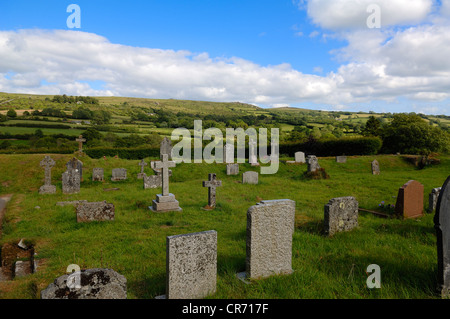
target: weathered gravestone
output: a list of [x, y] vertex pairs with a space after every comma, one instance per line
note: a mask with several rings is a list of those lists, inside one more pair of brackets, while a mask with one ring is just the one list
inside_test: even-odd
[[247, 213], [247, 232], [246, 255], [246, 271], [245, 276], [252, 279], [262, 278], [278, 274], [288, 274], [292, 273], [292, 239], [294, 231], [295, 213], [295, 201], [287, 199], [275, 200], [262, 201], [256, 205], [250, 207]]
[[339, 163], [346, 163], [347, 159], [347, 157], [345, 156], [336, 156], [336, 162]]
[[218, 187], [222, 186], [222, 182], [221, 181], [216, 179], [216, 174], [213, 173], [208, 175], [209, 176], [209, 180], [207, 181], [203, 181], [203, 187], [208, 187], [208, 206], [203, 209], [214, 209], [216, 205], [216, 187]]
[[112, 174], [111, 181], [122, 181], [127, 179], [127, 170], [124, 168], [116, 168], [112, 169]]
[[217, 232], [213, 230], [203, 232], [172, 236], [167, 236], [166, 257], [166, 299], [199, 299], [215, 293], [216, 289], [217, 271]]
[[41, 291], [41, 299], [127, 299], [127, 281], [125, 277], [111, 269], [94, 268], [80, 271], [64, 275], [54, 280], [46, 289]]
[[[150, 164], [150, 166], [156, 175], [159, 175], [161, 177], [162, 172], [161, 168], [156, 168], [156, 163], [158, 163], [161, 161], [151, 161]], [[172, 170], [168, 169], [169, 177], [173, 176], [172, 175]]]
[[415, 218], [423, 216], [423, 196], [424, 186], [418, 182], [413, 180], [410, 180], [399, 189], [396, 203], [395, 207], [395, 211], [396, 215], [405, 218]]
[[162, 187], [162, 180], [161, 175], [151, 175], [147, 176], [144, 172], [143, 181], [144, 185], [144, 189], [150, 189]]
[[437, 187], [439, 188], [434, 188], [429, 195], [429, 202], [428, 213], [432, 213], [436, 208], [437, 202], [441, 189], [441, 187]]
[[320, 169], [320, 165], [319, 165], [317, 157], [313, 155], [308, 155], [306, 159], [307, 165], [307, 172], [314, 172], [319, 169]]
[[258, 184], [258, 176], [259, 176], [258, 172], [248, 171], [249, 172], [244, 172], [242, 176], [242, 183], [245, 184]]
[[77, 170], [80, 176], [80, 181], [83, 181], [82, 170], [83, 166], [83, 162], [74, 157], [70, 161], [66, 163], [67, 170], [74, 169], [72, 170]]
[[175, 199], [175, 195], [169, 192], [169, 167], [175, 167], [176, 165], [174, 161], [168, 161], [168, 154], [162, 154], [162, 162], [155, 162], [155, 169], [161, 169], [162, 173], [161, 180], [162, 178], [162, 194], [157, 194], [155, 201], [154, 199], [150, 208], [153, 212], [158, 212], [181, 211], [182, 210], [179, 206], [179, 202]]
[[168, 155], [168, 159], [171, 160], [172, 158], [172, 145], [171, 141], [168, 137], [164, 137], [160, 144], [160, 158], [163, 154], [167, 154]]
[[372, 174], [375, 175], [379, 175], [380, 173], [380, 169], [379, 164], [377, 160], [373, 160], [375, 161], [372, 161], [371, 165], [372, 169]]
[[76, 206], [76, 210], [77, 222], [103, 221], [107, 221], [114, 220], [115, 214], [115, 208], [112, 203], [108, 203], [105, 201], [100, 202], [84, 202], [80, 203]]
[[80, 175], [78, 169], [68, 168], [62, 175], [62, 192], [65, 194], [70, 194], [79, 193], [80, 191]]
[[303, 152], [297, 152], [293, 155], [295, 155], [295, 162], [298, 163], [305, 163], [305, 153]]
[[231, 164], [227, 164], [227, 175], [238, 175], [239, 173], [239, 164], [237, 163], [229, 163]]
[[103, 168], [93, 168], [92, 177], [92, 181], [104, 181], [104, 172]]
[[438, 269], [438, 288], [443, 298], [450, 298], [450, 175], [446, 180], [441, 188], [440, 194], [436, 206], [436, 212], [434, 218], [434, 226], [436, 231], [437, 243]]
[[40, 166], [44, 168], [45, 172], [44, 185], [41, 186], [39, 190], [39, 194], [52, 194], [56, 193], [56, 187], [55, 185], [51, 185], [51, 168], [55, 165], [55, 161], [50, 157], [49, 156], [45, 156], [43, 160], [40, 162]]
[[332, 199], [324, 206], [324, 228], [325, 234], [329, 236], [333, 236], [336, 232], [348, 231], [358, 226], [358, 210], [359, 206], [358, 203], [354, 197], [341, 197]]
[[145, 159], [142, 159], [139, 163], [138, 165], [142, 168], [140, 168], [140, 173], [138, 173], [137, 178], [139, 179], [143, 179], [144, 175], [145, 175], [144, 170], [145, 166], [149, 165], [143, 160]]
[[86, 138], [85, 140], [81, 134], [76, 140], [79, 144], [78, 154], [79, 153], [81, 154], [83, 151], [83, 147], [82, 149], [83, 143], [84, 142], [86, 142]]

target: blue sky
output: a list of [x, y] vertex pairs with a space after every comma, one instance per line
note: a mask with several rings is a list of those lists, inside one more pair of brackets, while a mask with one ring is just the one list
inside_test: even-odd
[[[450, 50], [449, 35], [450, 1], [416, 0], [244, 0], [238, 1], [206, 0], [186, 1], [178, 0], [128, 1], [82, 0], [76, 1], [48, 0], [36, 1], [0, 1], [0, 91], [42, 94], [107, 95], [222, 101], [240, 101], [266, 107], [290, 106], [329, 110], [392, 112], [420, 112], [430, 114], [450, 114], [450, 65], [441, 57]], [[66, 20], [72, 14], [65, 11], [72, 2], [80, 7], [81, 28], [69, 28]], [[372, 29], [367, 27], [367, 20], [371, 13], [366, 10], [371, 3], [380, 7], [381, 27]]]

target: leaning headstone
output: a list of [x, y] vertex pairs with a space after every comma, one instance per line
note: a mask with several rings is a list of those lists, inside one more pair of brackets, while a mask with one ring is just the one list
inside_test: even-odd
[[164, 137], [160, 144], [160, 158], [163, 154], [167, 154], [168, 155], [168, 159], [171, 160], [172, 158], [172, 153], [171, 155], [172, 149], [172, 145], [171, 141], [168, 137]]
[[308, 155], [306, 159], [307, 165], [307, 172], [314, 172], [319, 169], [320, 169], [320, 165], [319, 165], [317, 157], [313, 155]]
[[115, 214], [115, 208], [112, 203], [108, 203], [105, 201], [100, 202], [84, 202], [80, 203], [76, 206], [76, 210], [77, 222], [103, 221], [114, 220]]
[[332, 199], [324, 206], [324, 228], [325, 234], [329, 236], [333, 236], [336, 232], [348, 231], [358, 226], [358, 203], [354, 197], [341, 197]]
[[230, 163], [232, 164], [227, 164], [227, 175], [238, 175], [239, 173], [239, 164], [237, 163]]
[[432, 213], [436, 208], [437, 202], [439, 196], [440, 190], [441, 192], [441, 187], [437, 187], [439, 188], [434, 188], [429, 195], [429, 202], [428, 213]]
[[297, 152], [293, 155], [295, 155], [295, 163], [305, 163], [305, 153], [303, 152]]
[[258, 184], [258, 176], [259, 176], [258, 172], [248, 171], [249, 172], [244, 172], [242, 176], [242, 183], [245, 184]]
[[380, 169], [379, 164], [377, 160], [373, 160], [375, 161], [372, 161], [371, 165], [372, 169], [372, 174], [375, 175], [379, 175], [380, 173]]
[[112, 174], [111, 181], [119, 181], [126, 180], [127, 178], [127, 170], [124, 168], [114, 168], [116, 169], [112, 169]]
[[294, 230], [295, 216], [295, 201], [287, 199], [277, 200], [262, 201], [248, 209], [247, 216], [246, 273], [246, 277], [253, 279], [257, 279], [279, 274], [288, 274], [292, 273], [292, 243]]
[[415, 218], [423, 216], [423, 198], [424, 186], [415, 180], [411, 180], [398, 189], [398, 194], [397, 199], [395, 207], [395, 211], [396, 215], [405, 218]]
[[138, 173], [137, 178], [139, 179], [143, 179], [145, 173], [144, 172], [144, 167], [148, 165], [144, 160], [143, 158], [139, 163], [140, 169], [140, 173]]
[[104, 172], [103, 168], [93, 168], [92, 177], [92, 181], [104, 181]]
[[80, 175], [78, 170], [70, 168], [62, 174], [62, 192], [65, 194], [70, 194], [79, 193], [80, 191]]
[[167, 236], [166, 257], [167, 255], [166, 264], [166, 299], [199, 299], [215, 293], [216, 289], [217, 271], [217, 232], [213, 230], [203, 232], [172, 236]]
[[153, 212], [158, 212], [181, 211], [182, 210], [179, 206], [179, 202], [175, 199], [175, 195], [169, 192], [169, 171], [168, 173], [170, 167], [175, 167], [176, 165], [174, 161], [168, 161], [169, 154], [162, 154], [162, 162], [155, 162], [155, 169], [161, 169], [162, 173], [161, 175], [162, 181], [162, 194], [157, 194], [155, 201], [154, 199], [150, 208]]
[[150, 189], [162, 187], [162, 180], [161, 175], [150, 175], [148, 176], [144, 173], [143, 177], [144, 189]]
[[79, 173], [80, 177], [80, 181], [84, 181], [83, 180], [82, 174], [83, 162], [74, 157], [70, 161], [66, 163], [67, 170], [72, 169], [76, 169]]
[[438, 285], [442, 298], [450, 298], [450, 177], [449, 175], [441, 188], [440, 194], [437, 202], [436, 211], [434, 218], [434, 225], [436, 232], [437, 241], [438, 271]]
[[49, 156], [45, 156], [43, 160], [40, 162], [40, 166], [44, 168], [45, 172], [44, 185], [41, 186], [39, 190], [39, 194], [52, 194], [56, 193], [56, 187], [55, 185], [51, 185], [51, 168], [55, 165], [55, 161], [50, 157]]
[[213, 174], [209, 174], [209, 178], [208, 181], [203, 181], [203, 187], [208, 187], [208, 206], [204, 209], [214, 209], [216, 205], [216, 187], [218, 187], [222, 186], [222, 182], [221, 181], [216, 179], [216, 174], [212, 173]]
[[127, 281], [124, 276], [110, 269], [95, 268], [64, 275], [54, 280], [46, 289], [41, 291], [41, 299], [127, 299]]
[[336, 156], [336, 162], [339, 163], [346, 163], [347, 159], [347, 157], [345, 156]]

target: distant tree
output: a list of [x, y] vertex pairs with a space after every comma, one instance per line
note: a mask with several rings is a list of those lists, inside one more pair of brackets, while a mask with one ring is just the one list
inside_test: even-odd
[[43, 131], [41, 129], [37, 129], [37, 131], [36, 129], [34, 135], [39, 138], [42, 138], [44, 135]]
[[7, 117], [14, 118], [18, 117], [17, 116], [17, 114], [15, 110], [13, 109], [9, 109], [7, 112]]
[[374, 116], [370, 116], [364, 128], [361, 133], [365, 136], [380, 136], [381, 134], [381, 122]]

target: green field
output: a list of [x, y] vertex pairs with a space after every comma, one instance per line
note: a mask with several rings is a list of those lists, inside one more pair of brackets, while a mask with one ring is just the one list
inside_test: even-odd
[[[45, 155], [0, 155], [0, 194], [13, 194], [6, 213], [0, 244], [17, 241], [24, 238], [34, 241], [39, 264], [38, 273], [0, 283], [0, 298], [39, 298], [39, 292], [64, 273], [68, 265], [77, 264], [83, 268], [108, 267], [127, 277], [128, 299], [150, 299], [165, 293], [166, 263], [166, 236], [210, 230], [218, 231], [218, 270], [217, 292], [209, 297], [222, 299], [249, 298], [315, 299], [330, 298], [383, 298], [420, 299], [439, 298], [435, 290], [437, 266], [436, 239], [432, 213], [415, 220], [385, 219], [361, 212], [359, 216], [359, 226], [350, 232], [340, 233], [330, 238], [323, 236], [324, 205], [333, 197], [353, 196], [358, 200], [360, 208], [377, 209], [381, 201], [394, 204], [398, 188], [413, 178], [425, 186], [424, 209], [428, 206], [428, 194], [432, 188], [442, 186], [450, 170], [450, 156], [440, 156], [441, 163], [419, 170], [400, 157], [387, 155], [360, 157], [349, 157], [346, 164], [337, 164], [333, 158], [319, 158], [319, 163], [331, 177], [326, 180], [308, 180], [303, 177], [307, 165], [290, 165], [281, 163], [278, 173], [273, 175], [260, 175], [258, 185], [242, 185], [240, 176], [227, 176], [225, 164], [180, 164], [173, 168], [173, 175], [170, 179], [170, 191], [177, 197], [183, 212], [152, 213], [148, 208], [160, 189], [144, 190], [142, 181], [135, 178], [139, 170], [138, 161], [111, 158], [95, 160], [82, 156], [84, 180], [79, 194], [67, 195], [61, 193], [61, 175], [65, 169], [65, 163], [73, 156], [54, 154], [55, 166], [52, 171], [52, 183], [58, 187], [55, 195], [38, 195], [38, 189], [43, 183], [44, 173], [39, 163]], [[293, 236], [292, 264], [294, 271], [292, 275], [275, 276], [246, 285], [235, 277], [237, 273], [245, 270], [246, 243], [246, 211], [260, 200], [285, 199], [296, 201], [295, 232]], [[77, 224], [74, 208], [55, 206], [57, 201], [82, 200], [107, 201], [115, 205], [115, 221]], [[215, 173], [224, 186], [217, 188], [217, 209], [208, 213], [200, 209], [207, 204], [207, 189], [201, 186], [210, 173]], [[378, 264], [381, 269], [381, 289], [367, 289], [366, 284], [366, 267], [371, 264]], [[122, 167], [128, 169], [128, 180], [123, 182], [110, 182], [111, 168]], [[93, 167], [103, 167], [105, 171], [105, 183], [90, 182]], [[371, 174], [370, 162], [376, 158], [380, 163], [381, 175], [375, 176]], [[247, 164], [240, 164], [240, 172], [258, 169]], [[120, 191], [106, 192], [102, 189], [118, 187]]]

